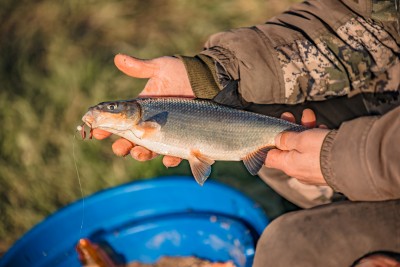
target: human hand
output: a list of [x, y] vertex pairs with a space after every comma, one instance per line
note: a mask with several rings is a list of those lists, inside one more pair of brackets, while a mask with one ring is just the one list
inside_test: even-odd
[[357, 261], [354, 266], [359, 267], [399, 267], [400, 265], [400, 261], [399, 261], [391, 256], [383, 254], [377, 253], [365, 257], [360, 260]]
[[182, 61], [178, 58], [166, 56], [148, 60], [143, 60], [120, 54], [119, 54], [114, 57], [114, 62], [117, 68], [129, 76], [136, 78], [145, 78], [149, 79], [144, 89], [139, 95], [139, 97], [185, 97], [194, 98], [195, 96], [191, 87], [185, 67]]
[[[162, 57], [149, 60], [142, 60], [120, 54], [115, 56], [114, 62], [118, 69], [130, 76], [136, 78], [147, 78], [149, 79], [144, 89], [139, 95], [139, 97], [183, 97], [194, 98], [195, 96], [192, 90], [186, 71], [185, 67], [182, 61], [173, 57]], [[113, 152], [119, 156], [125, 156], [129, 154], [137, 160], [142, 161], [149, 160], [157, 156], [157, 154], [140, 146], [136, 146], [128, 140], [122, 138], [115, 141], [112, 146]], [[182, 159], [170, 156], [164, 156], [163, 161], [164, 165], [168, 167], [173, 167], [178, 165]], [[93, 129], [93, 137], [99, 140], [109, 137], [112, 133], [98, 129]]]
[[[306, 184], [321, 185], [327, 185], [327, 184], [322, 175], [320, 164], [320, 151], [324, 140], [329, 131], [326, 127], [322, 126], [318, 129], [313, 129], [300, 132], [284, 132], [278, 135], [275, 139], [277, 149], [273, 149], [269, 151], [265, 163], [266, 167], [280, 169], [288, 175], [297, 179], [301, 182]], [[316, 126], [316, 120], [314, 112], [309, 109], [303, 110], [303, 115], [301, 121], [303, 126], [311, 128]], [[294, 122], [294, 116], [289, 113], [282, 114], [282, 118], [292, 122]]]

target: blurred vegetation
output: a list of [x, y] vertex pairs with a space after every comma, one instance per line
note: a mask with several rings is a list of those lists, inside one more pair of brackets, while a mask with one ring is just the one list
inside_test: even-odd
[[[190, 174], [187, 162], [178, 168], [166, 169], [159, 159], [145, 163], [139, 163], [127, 158], [116, 158], [110, 150], [111, 141], [82, 141], [75, 130], [88, 107], [102, 101], [133, 98], [143, 88], [145, 81], [132, 79], [117, 71], [113, 63], [113, 56], [118, 53], [124, 53], [143, 58], [177, 54], [193, 55], [202, 49], [202, 45], [211, 34], [233, 28], [261, 23], [289, 6], [291, 0], [220, 0], [216, 1], [154, 0], [87, 1], [75, 0], [64, 1], [60, 0], [24, 1], [0, 0], [0, 120], [2, 127], [0, 131], [0, 251], [4, 251], [22, 234], [45, 217], [59, 208], [81, 197], [81, 191], [74, 163], [74, 154], [80, 177], [84, 196], [105, 188], [137, 179], [174, 174]], [[268, 193], [259, 197], [272, 217], [277, 216], [285, 207], [285, 203], [257, 178], [249, 177], [241, 164], [218, 163], [213, 172], [213, 176], [242, 188], [247, 188], [243, 184], [253, 181], [252, 189]]]

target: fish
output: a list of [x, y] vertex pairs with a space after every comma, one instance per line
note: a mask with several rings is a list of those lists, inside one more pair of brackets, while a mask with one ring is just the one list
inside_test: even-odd
[[87, 267], [118, 267], [109, 256], [101, 247], [96, 244], [91, 242], [88, 238], [83, 238], [78, 241], [75, 248], [77, 252], [79, 261], [81, 262], [82, 266]]
[[264, 164], [268, 151], [275, 147], [275, 136], [284, 131], [304, 131], [304, 127], [284, 120], [219, 104], [211, 100], [167, 97], [163, 98], [138, 98], [134, 99], [103, 102], [89, 108], [86, 114], [82, 117], [82, 121], [92, 130], [97, 129], [105, 130], [162, 155], [170, 155], [188, 160], [193, 175], [198, 184], [203, 185], [211, 173], [211, 166], [216, 161], [242, 161], [247, 169], [252, 175], [256, 175]]

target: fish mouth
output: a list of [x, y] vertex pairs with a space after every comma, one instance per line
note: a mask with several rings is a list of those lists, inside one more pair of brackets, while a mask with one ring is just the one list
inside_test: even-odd
[[85, 124], [91, 128], [93, 128], [93, 124], [95, 120], [94, 115], [92, 111], [88, 111], [82, 118], [82, 120]]
[[82, 118], [83, 124], [79, 126], [78, 125], [78, 130], [80, 131], [82, 139], [85, 139], [86, 137], [85, 125], [87, 125], [89, 128], [89, 139], [92, 139], [93, 135], [93, 130], [95, 127], [94, 125], [95, 119], [94, 115], [92, 111], [88, 111]]

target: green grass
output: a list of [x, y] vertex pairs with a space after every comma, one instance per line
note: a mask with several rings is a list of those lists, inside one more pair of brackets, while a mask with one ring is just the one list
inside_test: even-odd
[[[99, 190], [137, 179], [174, 174], [190, 174], [186, 163], [177, 168], [167, 169], [162, 166], [160, 159], [145, 163], [140, 163], [127, 158], [117, 158], [111, 152], [111, 141], [81, 141], [75, 130], [87, 108], [101, 101], [134, 98], [143, 87], [146, 81], [132, 79], [119, 72], [113, 65], [113, 56], [118, 53], [124, 53], [143, 58], [177, 54], [194, 55], [199, 51], [209, 35], [232, 28], [262, 23], [268, 18], [289, 6], [289, 1], [242, 0], [196, 1], [183, 0], [119, 1], [83, 1], [79, 0], [59, 1], [48, 0], [38, 1], [23, 1], [1, 0], [0, 5], [0, 118], [1, 125], [0, 136], [0, 251], [5, 251], [14, 241], [35, 224], [59, 208], [81, 197], [81, 191], [74, 163], [73, 148], [84, 195], [88, 195]], [[241, 165], [221, 163], [214, 168], [213, 176], [230, 183], [249, 177], [247, 181], [256, 181], [257, 187], [272, 191], [256, 178], [248, 176]], [[271, 216], [276, 216], [282, 209], [270, 205]], [[272, 194], [263, 200], [267, 203], [277, 196]], [[239, 182], [236, 187], [245, 187]]]

